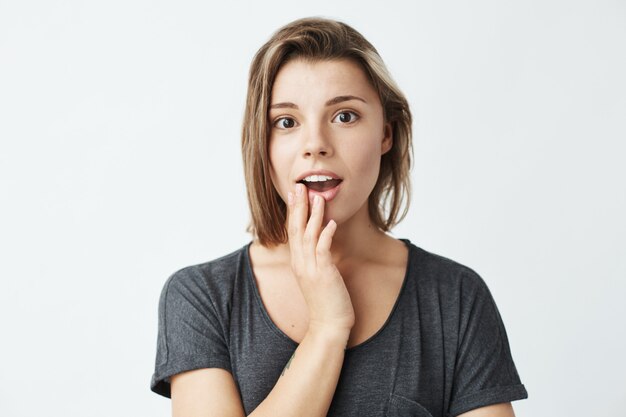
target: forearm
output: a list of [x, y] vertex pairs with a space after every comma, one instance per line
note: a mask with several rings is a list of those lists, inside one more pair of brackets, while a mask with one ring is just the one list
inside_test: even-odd
[[327, 413], [334, 394], [342, 367], [347, 342], [349, 335], [344, 332], [332, 333], [310, 329], [307, 333], [289, 361], [271, 392], [266, 398], [249, 416], [254, 417], [325, 417]]

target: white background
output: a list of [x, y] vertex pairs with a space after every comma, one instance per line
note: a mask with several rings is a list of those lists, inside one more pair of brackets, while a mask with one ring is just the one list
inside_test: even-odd
[[238, 2], [118, 0], [105, 2], [0, 0], [0, 416], [169, 416], [170, 402], [148, 390], [156, 347], [158, 297], [165, 279], [177, 269], [230, 253], [251, 240], [245, 232], [248, 215], [240, 153], [240, 134], [248, 67], [254, 53], [277, 28], [298, 17], [317, 15], [342, 19], [363, 33], [377, 48], [411, 104], [415, 119], [414, 193], [410, 214], [393, 234], [473, 268], [488, 282], [506, 325], [516, 365], [530, 398], [513, 404], [518, 416], [623, 416], [626, 408], [626, 304], [626, 182], [626, 5], [625, 1], [577, 0], [410, 2], [384, 1]]

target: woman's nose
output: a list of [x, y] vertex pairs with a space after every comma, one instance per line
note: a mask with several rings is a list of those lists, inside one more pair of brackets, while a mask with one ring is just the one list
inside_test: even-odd
[[332, 155], [333, 151], [329, 135], [322, 126], [308, 128], [305, 134], [307, 135], [304, 142], [303, 154], [305, 157], [318, 156], [328, 157]]

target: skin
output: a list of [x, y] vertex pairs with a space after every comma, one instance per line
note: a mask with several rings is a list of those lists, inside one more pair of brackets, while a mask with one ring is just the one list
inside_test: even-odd
[[[368, 215], [367, 200], [378, 178], [381, 156], [393, 146], [391, 128], [384, 120], [381, 102], [362, 69], [352, 61], [342, 60], [310, 62], [295, 60], [285, 64], [277, 74], [272, 93], [272, 108], [268, 116], [272, 124], [269, 147], [272, 180], [277, 191], [287, 204], [287, 221], [288, 243], [269, 248], [254, 242], [250, 247], [250, 255], [257, 280], [266, 271], [277, 280], [271, 283], [272, 291], [281, 293], [281, 308], [300, 315], [305, 325], [296, 350], [271, 392], [250, 415], [255, 416], [325, 416], [332, 400], [344, 359], [344, 348], [355, 344], [375, 331], [380, 325], [370, 321], [386, 287], [392, 287], [385, 297], [391, 306], [397, 295], [398, 279], [381, 283], [380, 276], [402, 275], [407, 263], [406, 245], [375, 228]], [[189, 417], [213, 415], [242, 417], [243, 410], [232, 375], [223, 369], [213, 368], [184, 372], [172, 377], [172, 415]], [[330, 202], [312, 198], [304, 186], [295, 182], [304, 171], [327, 168], [343, 178], [340, 193]], [[514, 417], [510, 402], [464, 412], [463, 417]], [[329, 100], [346, 96], [360, 97], [329, 104]], [[388, 310], [378, 315], [385, 319]]]

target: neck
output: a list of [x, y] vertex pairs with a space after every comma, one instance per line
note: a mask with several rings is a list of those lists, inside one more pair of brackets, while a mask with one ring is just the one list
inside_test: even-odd
[[353, 262], [363, 262], [377, 258], [377, 248], [382, 247], [382, 241], [389, 238], [386, 234], [379, 230], [370, 219], [366, 203], [362, 208], [349, 219], [338, 226], [333, 238], [331, 249], [332, 258], [335, 265], [339, 266]]
[[[344, 267], [349, 267], [354, 264], [362, 264], [369, 261], [376, 261], [381, 262], [380, 258], [385, 256], [378, 250], [385, 246], [389, 239], [393, 239], [377, 228], [372, 222], [369, 216], [367, 205], [366, 203], [351, 218], [338, 225], [332, 240], [331, 253], [333, 262], [340, 270]], [[289, 244], [285, 243], [270, 249], [275, 259], [288, 264], [290, 260], [290, 251]]]

